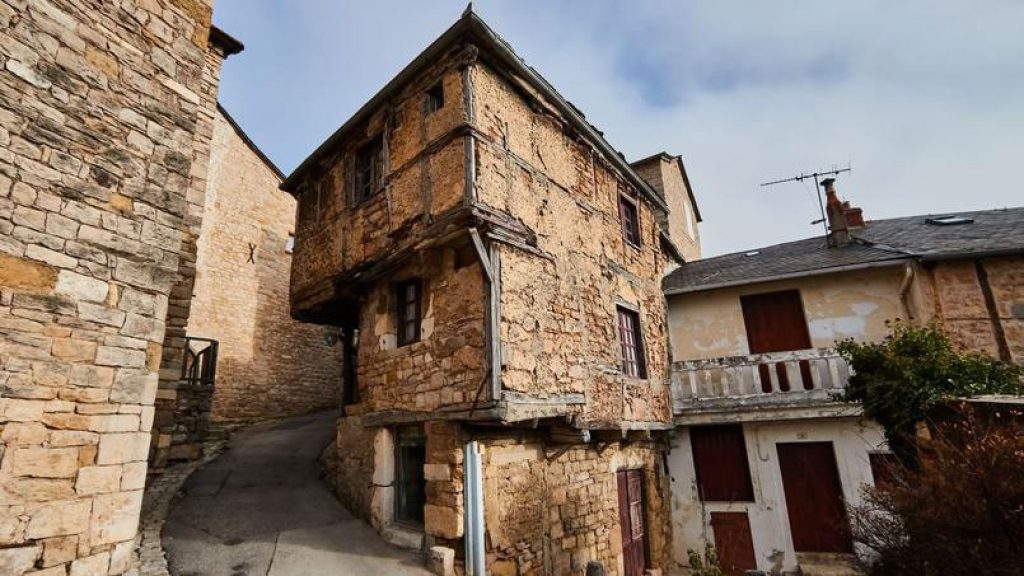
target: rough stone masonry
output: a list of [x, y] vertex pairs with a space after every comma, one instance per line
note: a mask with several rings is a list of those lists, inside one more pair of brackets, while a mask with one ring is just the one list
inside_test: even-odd
[[0, 7], [0, 388], [0, 574], [122, 574], [128, 567], [142, 496], [170, 289], [177, 282], [181, 245], [197, 222], [189, 203], [203, 193], [211, 116], [210, 86], [218, 71], [208, 68], [207, 49], [212, 0], [151, 0], [108, 2], [81, 0], [1, 0]]

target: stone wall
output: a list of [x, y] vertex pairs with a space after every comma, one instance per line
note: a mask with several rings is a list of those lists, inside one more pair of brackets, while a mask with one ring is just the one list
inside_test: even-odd
[[209, 0], [176, 0], [161, 3], [99, 3], [74, 0], [6, 0], [0, 6], [0, 231], [0, 454], [0, 572], [11, 575], [44, 568], [50, 573], [119, 574], [127, 570], [138, 521], [169, 294], [176, 275], [193, 158], [211, 8]]
[[[983, 289], [983, 283], [975, 260], [959, 260], [941, 261], [923, 271], [921, 280], [932, 299], [932, 315], [940, 321], [955, 343], [969, 349], [985, 353], [995, 358], [1009, 355], [1005, 359], [1024, 364], [1024, 256], [986, 258], [979, 261], [993, 300], [994, 310], [989, 309]], [[1005, 343], [1001, 351], [1000, 339]]]
[[632, 164], [638, 173], [656, 190], [662, 193], [665, 198], [670, 210], [665, 222], [665, 226], [672, 241], [688, 263], [701, 258], [698, 211], [694, 203], [692, 194], [681, 158], [662, 153]]
[[[670, 419], [667, 379], [668, 354], [665, 300], [659, 283], [666, 259], [660, 248], [657, 209], [634, 190], [592, 150], [569, 136], [561, 121], [544, 106], [532, 104], [491, 68], [483, 64], [472, 67], [477, 122], [484, 135], [477, 137], [477, 178], [475, 191], [481, 203], [511, 215], [536, 234], [536, 252], [528, 252], [509, 245], [500, 247], [502, 386], [507, 390], [533, 395], [585, 393], [587, 401], [579, 417], [592, 427], [616, 426], [624, 422], [658, 422]], [[616, 306], [620, 304], [639, 310], [644, 339], [648, 377], [644, 381], [622, 377]], [[624, 240], [618, 206], [620, 193], [637, 199], [642, 245], [634, 247]]]
[[214, 123], [211, 159], [202, 230], [198, 240], [197, 272], [187, 329], [188, 336], [212, 338], [219, 342], [217, 371], [212, 403], [212, 421], [245, 421], [298, 414], [339, 405], [341, 382], [341, 345], [326, 345], [324, 328], [291, 320], [288, 307], [290, 255], [285, 249], [295, 223], [295, 199], [278, 188], [282, 177], [251, 146], [235, 123], [219, 110]]
[[[466, 121], [463, 100], [462, 76], [449, 57], [411, 82], [394, 97], [389, 105], [374, 111], [366, 121], [352, 131], [339, 149], [318, 163], [318, 168], [297, 185], [298, 209], [296, 246], [292, 271], [292, 300], [303, 304], [300, 309], [319, 302], [313, 295], [335, 276], [371, 264], [421, 241], [426, 228], [460, 205], [464, 194], [465, 182], [463, 138], [456, 129]], [[382, 189], [364, 202], [354, 205], [349, 201], [354, 183], [354, 156], [356, 150], [377, 134], [384, 140]], [[423, 102], [424, 90], [439, 82], [443, 85], [445, 105], [440, 109], [427, 114]]]
[[649, 567], [667, 566], [671, 539], [667, 524], [669, 512], [667, 477], [662, 465], [660, 448], [653, 443], [641, 442], [627, 445], [618, 442], [569, 446], [545, 445], [539, 437], [521, 433], [484, 440], [484, 510], [488, 543], [488, 573], [496, 575], [583, 574], [588, 562], [595, 561], [603, 564], [609, 576], [623, 574], [622, 547], [616, 472], [622, 469], [640, 469], [644, 470]]

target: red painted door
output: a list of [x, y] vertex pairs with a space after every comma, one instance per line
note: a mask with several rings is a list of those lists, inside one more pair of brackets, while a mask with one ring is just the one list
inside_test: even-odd
[[620, 470], [617, 474], [620, 523], [622, 535], [624, 563], [624, 576], [642, 576], [646, 568], [646, 559], [647, 549], [645, 531], [643, 476], [642, 470]]
[[742, 576], [748, 570], [756, 570], [756, 564], [748, 516], [746, 512], [712, 512], [710, 521], [714, 535], [716, 551], [718, 555], [720, 566], [727, 576]]
[[798, 552], [822, 552], [845, 553], [852, 552], [852, 543], [840, 479], [831, 442], [808, 442], [804, 443], [778, 443], [777, 448], [794, 548]]

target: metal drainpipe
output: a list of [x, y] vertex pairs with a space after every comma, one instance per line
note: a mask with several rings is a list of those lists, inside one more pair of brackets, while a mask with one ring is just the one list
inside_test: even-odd
[[484, 527], [482, 485], [482, 473], [478, 443], [474, 441], [468, 441], [464, 447], [464, 496], [465, 500], [464, 509], [466, 572], [467, 576], [486, 576], [484, 544]]

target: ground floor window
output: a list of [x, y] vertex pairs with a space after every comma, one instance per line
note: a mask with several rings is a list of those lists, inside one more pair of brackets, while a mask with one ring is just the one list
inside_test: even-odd
[[396, 489], [395, 500], [395, 522], [422, 524], [424, 519], [425, 491], [424, 467], [425, 461], [425, 436], [422, 426], [408, 426], [395, 429], [395, 485]]

